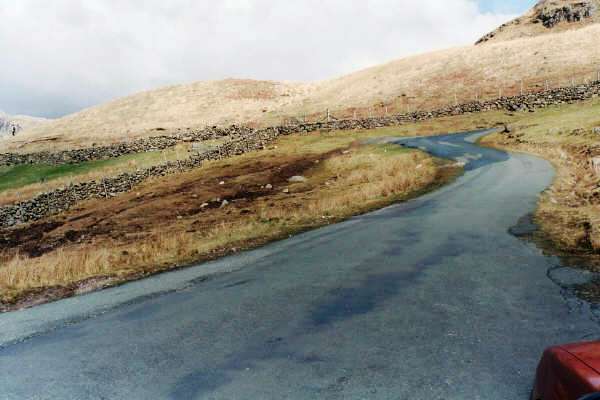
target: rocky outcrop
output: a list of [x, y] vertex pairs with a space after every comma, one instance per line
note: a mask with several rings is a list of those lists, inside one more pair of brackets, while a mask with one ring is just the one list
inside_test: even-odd
[[26, 116], [12, 116], [7, 114], [0, 111], [0, 137], [5, 136], [10, 136], [16, 134], [25, 129], [47, 121], [46, 119]]
[[557, 32], [580, 28], [584, 26], [600, 22], [600, 16], [598, 10], [600, 6], [600, 0], [540, 0], [533, 8], [523, 15], [502, 25], [495, 30], [487, 34], [475, 43], [478, 45], [482, 43], [504, 41], [536, 36]]
[[0, 115], [0, 137], [10, 135], [15, 134], [22, 130], [22, 127], [17, 123], [8, 119], [4, 118]]
[[[447, 116], [495, 110], [520, 111], [531, 111], [549, 106], [580, 101], [600, 95], [600, 82], [595, 82], [590, 84], [513, 97], [505, 97], [489, 101], [467, 103], [431, 111], [425, 111], [374, 118], [288, 125], [256, 130], [236, 126], [224, 129], [213, 128], [185, 136], [150, 138], [136, 144], [123, 144], [124, 148], [120, 150], [103, 150], [98, 154], [121, 154], [126, 151], [131, 152], [151, 145], [157, 148], [186, 140], [193, 141], [226, 136], [231, 137], [228, 141], [205, 152], [195, 153], [186, 160], [167, 163], [97, 181], [92, 181], [75, 184], [56, 190], [41, 194], [32, 199], [8, 206], [0, 207], [0, 227], [7, 227], [36, 220], [67, 210], [79, 201], [94, 198], [109, 198], [128, 191], [145, 180], [154, 177], [159, 177], [199, 167], [205, 160], [218, 160], [262, 149], [280, 136], [324, 130], [372, 129], [380, 127], [393, 126]], [[87, 157], [96, 157], [92, 149], [87, 149], [90, 153], [80, 153]], [[53, 157], [45, 153], [43, 157]], [[510, 127], [506, 127], [506, 131], [510, 132]]]
[[539, 8], [535, 16], [534, 23], [540, 23], [547, 28], [552, 28], [563, 21], [571, 23], [581, 21], [587, 18], [591, 18], [596, 11], [596, 5], [588, 1], [581, 1], [576, 3], [559, 6], [550, 4]]

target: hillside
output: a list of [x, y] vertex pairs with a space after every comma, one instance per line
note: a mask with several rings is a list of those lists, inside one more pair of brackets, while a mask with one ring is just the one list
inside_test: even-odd
[[33, 127], [42, 123], [47, 122], [47, 119], [25, 116], [20, 115], [12, 116], [0, 111], [0, 138], [12, 135], [14, 127], [15, 134], [19, 134], [21, 131], [33, 128]]
[[519, 38], [536, 36], [581, 28], [596, 23], [600, 22], [600, 0], [541, 0], [531, 10], [524, 15], [507, 23], [480, 39], [477, 44], [510, 40]]
[[172, 133], [182, 129], [213, 125], [247, 124], [253, 126], [280, 124], [290, 118], [314, 120], [324, 119], [328, 108], [336, 118], [375, 115], [390, 112], [405, 112], [409, 110], [434, 108], [456, 102], [463, 102], [520, 93], [521, 88], [527, 91], [540, 90], [547, 86], [564, 86], [597, 78], [600, 50], [596, 40], [600, 35], [600, 24], [592, 24], [581, 29], [555, 30], [543, 35], [522, 37], [509, 41], [491, 40], [484, 45], [462, 47], [404, 58], [334, 79], [311, 83], [296, 83], [229, 79], [224, 81], [202, 82], [168, 87], [129, 96], [26, 130], [22, 134], [3, 143], [2, 150], [33, 151], [42, 148], [70, 148], [126, 140], [135, 137]]

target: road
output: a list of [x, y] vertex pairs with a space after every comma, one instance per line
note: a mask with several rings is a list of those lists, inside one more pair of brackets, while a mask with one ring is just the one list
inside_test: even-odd
[[540, 352], [548, 345], [598, 337], [600, 332], [590, 309], [562, 291], [546, 274], [560, 262], [508, 233], [524, 215], [533, 212], [538, 194], [551, 183], [553, 171], [549, 163], [533, 157], [481, 148], [471, 143], [480, 134], [465, 134], [431, 138], [404, 139], [405, 144], [467, 163], [465, 175], [448, 186], [420, 198], [231, 257], [92, 294], [0, 316], [0, 399], [357, 399], [527, 399]]

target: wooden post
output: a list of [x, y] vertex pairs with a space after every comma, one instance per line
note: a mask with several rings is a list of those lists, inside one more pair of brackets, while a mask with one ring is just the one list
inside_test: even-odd
[[354, 110], [353, 115], [353, 119], [356, 120], [357, 120], [357, 114], [356, 110]]
[[455, 91], [454, 96], [454, 105], [457, 106], [458, 106], [458, 101], [457, 94]]
[[389, 115], [388, 114], [388, 108], [389, 107], [385, 106], [385, 116]]
[[524, 84], [522, 79], [520, 82], [520, 93], [522, 97], [524, 94]]
[[177, 147], [175, 148], [177, 163], [178, 163], [178, 167], [181, 172], [182, 170], [180, 159], [179, 149]]
[[571, 81], [573, 88], [575, 85], [575, 79], [573, 76]]
[[478, 102], [479, 102], [479, 94], [477, 91], [475, 94], [475, 101]]
[[549, 91], [549, 84], [548, 80], [545, 80], [545, 85], [546, 91]]
[[327, 123], [329, 123], [331, 118], [330, 111], [329, 109], [326, 110], [327, 116]]

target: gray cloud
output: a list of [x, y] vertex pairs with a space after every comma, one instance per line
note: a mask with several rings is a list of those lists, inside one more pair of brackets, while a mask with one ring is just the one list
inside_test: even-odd
[[0, 109], [10, 112], [47, 116], [58, 116], [117, 97], [167, 84], [232, 77], [283, 80], [314, 80], [325, 79], [417, 52], [470, 43], [512, 16], [499, 14], [481, 13], [474, 0], [364, 0], [360, 1], [330, 0], [279, 1], [273, 0], [169, 0], [92, 0], [88, 1], [66, 0], [21, 0], [0, 3]]

